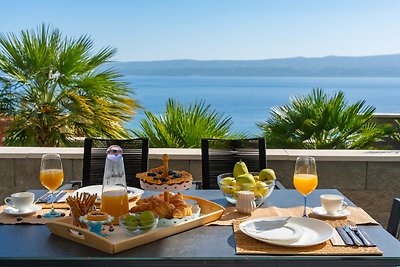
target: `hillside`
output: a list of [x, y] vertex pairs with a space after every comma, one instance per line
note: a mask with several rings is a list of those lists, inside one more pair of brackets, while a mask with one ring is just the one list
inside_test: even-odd
[[369, 56], [361, 57], [349, 57], [331, 56], [320, 58], [308, 58], [302, 57], [278, 59], [254, 60], [211, 60], [207, 61], [191, 60], [182, 60], [127, 62], [114, 62], [110, 64], [119, 70], [123, 75], [146, 75], [169, 76], [259, 76], [326, 77], [400, 77], [400, 54], [396, 55]]

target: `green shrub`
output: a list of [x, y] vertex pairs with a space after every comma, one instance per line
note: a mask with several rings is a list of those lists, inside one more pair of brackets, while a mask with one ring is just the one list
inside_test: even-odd
[[165, 111], [162, 115], [157, 116], [148, 111], [145, 111], [146, 119], [140, 120], [141, 131], [133, 131], [137, 136], [150, 138], [151, 147], [191, 148], [197, 148], [201, 147], [201, 138], [226, 138], [245, 137], [245, 134], [230, 134], [232, 124], [232, 120], [230, 116], [225, 116], [211, 109], [211, 105], [206, 105], [205, 101], [196, 101], [193, 105], [185, 106], [170, 99], [168, 99]]
[[374, 107], [365, 105], [365, 101], [359, 101], [353, 104], [349, 105], [346, 100], [343, 92], [339, 92], [329, 97], [322, 89], [316, 88], [309, 95], [293, 97], [290, 104], [272, 109], [270, 118], [264, 123], [258, 125], [262, 130], [269, 148], [314, 149], [372, 149], [374, 143], [392, 134], [393, 128], [388, 124], [379, 124], [373, 121]]

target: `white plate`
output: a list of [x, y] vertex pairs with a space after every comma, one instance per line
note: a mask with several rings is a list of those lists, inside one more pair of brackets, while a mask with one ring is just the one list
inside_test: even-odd
[[[85, 192], [88, 193], [93, 194], [97, 194], [97, 202], [101, 202], [102, 185], [91, 185], [93, 186], [88, 186], [80, 188], [75, 191], [74, 190], [74, 195]], [[127, 187], [128, 193], [128, 198], [129, 200], [135, 197], [140, 196], [144, 193], [144, 191], [140, 189], [133, 187]]]
[[197, 205], [192, 205], [192, 214], [191, 216], [187, 216], [180, 219], [170, 219], [160, 218], [158, 222], [158, 227], [166, 227], [178, 224], [183, 222], [192, 220], [200, 217], [200, 207]]
[[4, 210], [5, 213], [10, 215], [19, 216], [24, 216], [33, 214], [41, 210], [43, 208], [39, 205], [32, 205], [31, 207], [26, 210], [22, 212], [15, 208], [10, 206], [6, 207]]
[[[248, 231], [251, 229], [251, 225], [255, 225], [263, 223], [267, 224], [275, 222], [281, 222], [287, 219], [287, 217], [266, 217], [246, 221], [241, 223], [239, 227], [242, 232], [251, 237], [263, 242], [275, 245], [289, 247], [304, 247], [316, 245], [324, 242], [330, 239], [333, 233], [333, 228], [328, 224], [319, 220], [310, 218], [292, 217], [288, 220], [286, 224], [281, 223], [281, 227], [288, 225], [290, 226], [285, 229], [278, 230], [279, 226], [276, 227], [275, 234], [279, 231], [284, 234], [283, 238], [268, 239], [268, 235], [262, 234], [255, 231]], [[294, 231], [293, 229], [301, 229], [303, 230], [299, 239], [296, 241], [296, 235], [298, 230]], [[289, 240], [291, 236], [293, 239]]]
[[331, 218], [338, 218], [345, 217], [351, 214], [350, 210], [346, 209], [339, 211], [335, 214], [327, 214], [327, 211], [322, 207], [316, 207], [312, 209], [312, 212], [317, 215], [322, 217]]

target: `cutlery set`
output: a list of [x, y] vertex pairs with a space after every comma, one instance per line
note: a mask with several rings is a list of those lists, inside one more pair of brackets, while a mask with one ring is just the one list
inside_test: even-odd
[[62, 191], [58, 191], [51, 193], [52, 192], [48, 192], [40, 197], [34, 202], [37, 203], [51, 203], [53, 200], [54, 198], [54, 202], [57, 202], [65, 196], [66, 192]]
[[340, 227], [336, 227], [336, 229], [340, 236], [342, 238], [346, 245], [357, 246], [365, 246], [369, 247], [376, 246], [371, 240], [367, 234], [361, 229], [357, 229], [359, 228], [356, 226], [352, 226], [347, 225]]

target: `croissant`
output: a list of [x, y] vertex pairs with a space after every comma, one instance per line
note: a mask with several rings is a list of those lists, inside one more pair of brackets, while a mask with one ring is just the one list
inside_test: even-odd
[[143, 202], [143, 203], [133, 206], [129, 211], [133, 213], [137, 212], [141, 212], [147, 210], [149, 210], [151, 205], [151, 203], [149, 202]]
[[172, 216], [172, 212], [174, 208], [174, 206], [168, 203], [164, 202], [163, 203], [159, 203], [159, 205], [153, 208], [152, 211], [156, 213], [160, 218], [171, 218]]
[[177, 194], [171, 196], [170, 201], [174, 199], [179, 199], [183, 201], [184, 199], [183, 195], [181, 193], [177, 193]]
[[144, 203], [149, 203], [149, 199], [145, 198], [146, 199], [139, 199], [136, 203], [136, 205], [140, 205]]
[[171, 198], [175, 196], [171, 193], [169, 192], [164, 192], [163, 197], [164, 202], [165, 202], [169, 203]]
[[179, 219], [187, 216], [191, 216], [192, 214], [192, 210], [190, 206], [186, 205], [183, 205], [176, 207], [173, 211], [172, 217], [175, 218]]
[[181, 205], [186, 205], [185, 201], [183, 199], [177, 198], [171, 198], [170, 201], [170, 203], [174, 205], [176, 207], [183, 206]]

